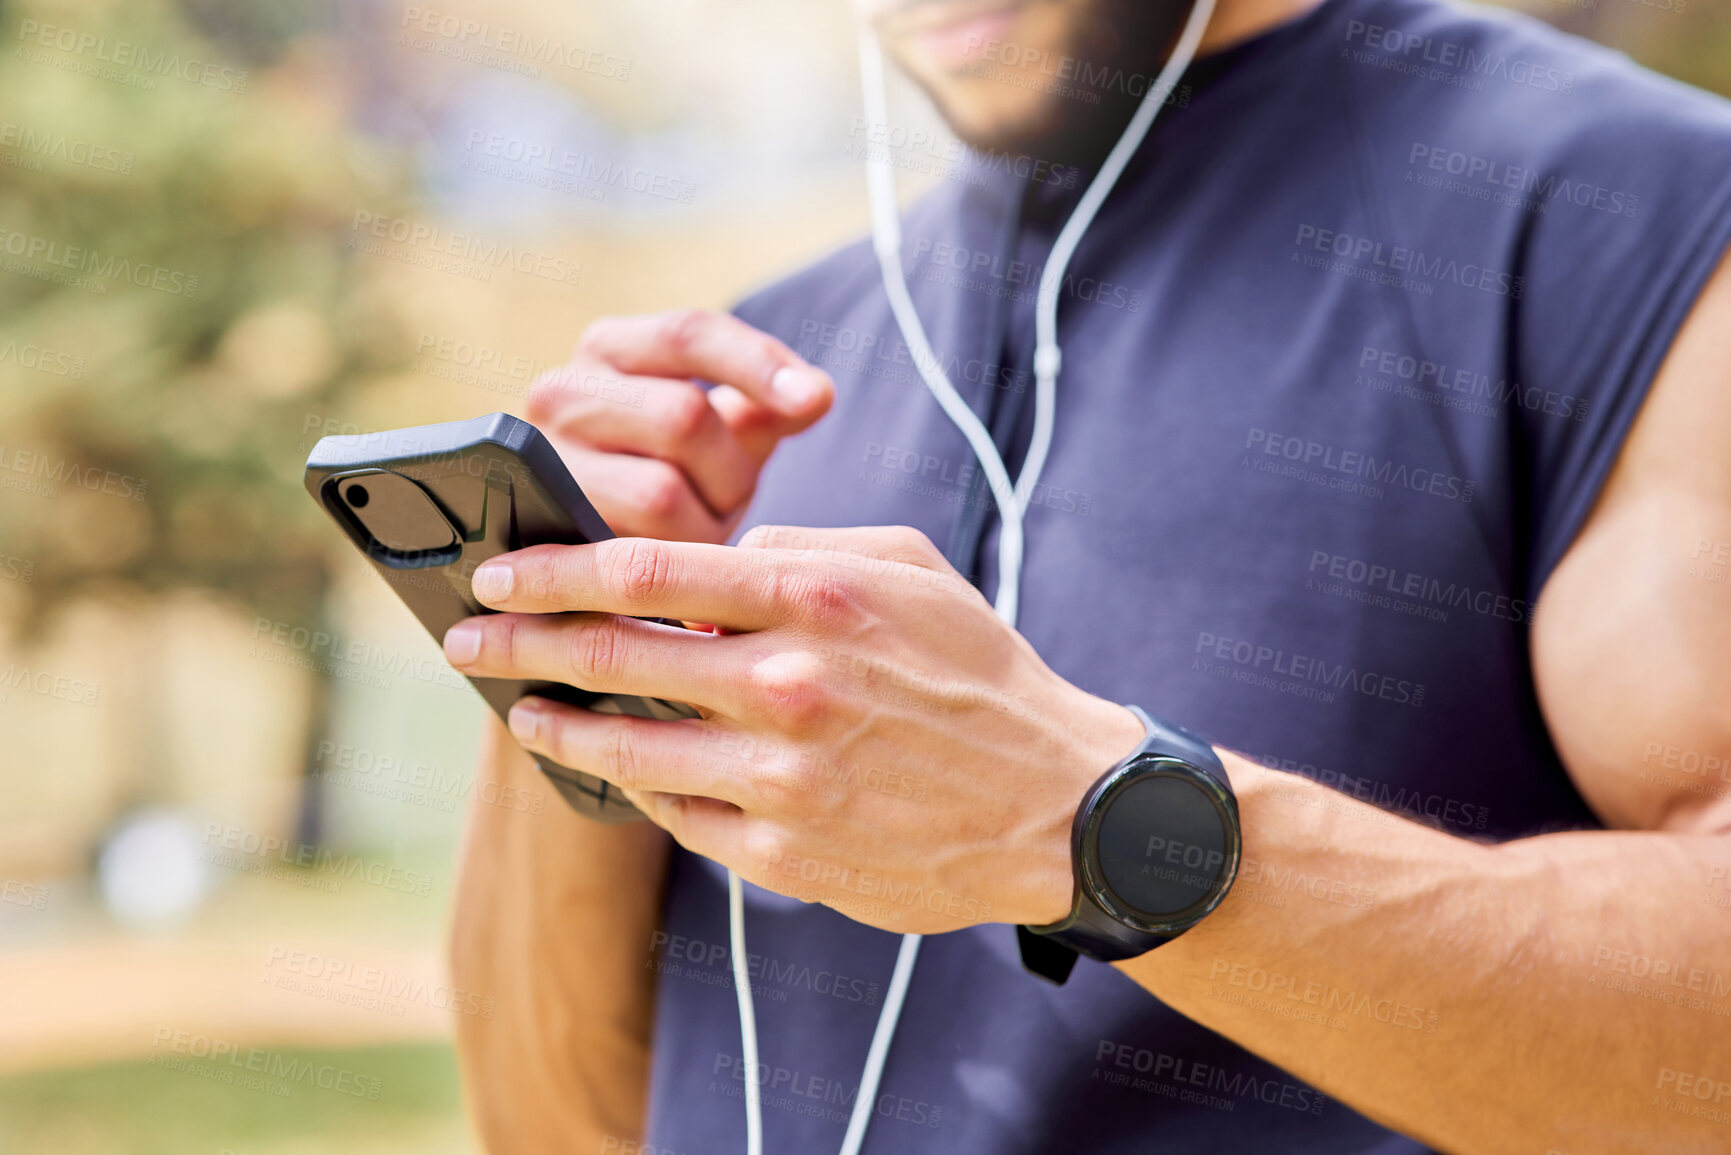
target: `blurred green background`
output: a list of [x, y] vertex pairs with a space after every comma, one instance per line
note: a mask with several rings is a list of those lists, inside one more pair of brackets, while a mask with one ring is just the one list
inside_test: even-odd
[[[559, 364], [585, 323], [601, 313], [727, 302], [742, 291], [865, 229], [863, 182], [846, 152], [856, 107], [850, 15], [842, 0], [448, 0], [432, 6], [381, 0], [38, 0], [0, 4], [0, 547], [0, 1151], [11, 1153], [427, 1153], [472, 1151], [449, 1042], [455, 1010], [442, 960], [448, 892], [482, 709], [470, 693], [414, 673], [439, 651], [327, 528], [299, 486], [302, 461], [317, 437], [516, 410], [536, 372]], [[1526, 0], [1528, 12], [1709, 90], [1731, 91], [1731, 0]], [[554, 181], [507, 158], [529, 145], [589, 157], [604, 170], [649, 174], [687, 195], [659, 196], [599, 180]], [[556, 282], [486, 258], [501, 245], [581, 271]], [[373, 884], [387, 866], [412, 885]]]

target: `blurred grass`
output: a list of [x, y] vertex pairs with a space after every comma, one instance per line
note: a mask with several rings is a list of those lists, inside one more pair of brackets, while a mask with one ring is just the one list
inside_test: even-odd
[[329, 1050], [272, 1048], [270, 1054], [290, 1062], [337, 1066], [380, 1081], [377, 1101], [297, 1083], [287, 1097], [247, 1090], [139, 1061], [66, 1071], [37, 1072], [0, 1080], [0, 1150], [10, 1155], [270, 1155], [470, 1155], [474, 1150], [464, 1121], [454, 1052], [446, 1045], [428, 1044]]

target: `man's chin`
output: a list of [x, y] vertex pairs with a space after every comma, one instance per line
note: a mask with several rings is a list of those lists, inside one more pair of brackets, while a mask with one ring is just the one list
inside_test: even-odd
[[1052, 4], [998, 0], [932, 0], [930, 7], [916, 2], [886, 41], [902, 68], [927, 94], [957, 137], [977, 151], [1033, 157], [1053, 164], [1090, 168], [1098, 165], [1128, 123], [1139, 100], [1129, 85], [1107, 84], [1096, 92], [1076, 93], [1035, 68], [1017, 68], [1016, 62], [1000, 59], [982, 60], [977, 49], [968, 68], [948, 68], [935, 58], [914, 27], [916, 13], [948, 30], [1014, 14], [1025, 27], [1017, 52], [1041, 51], [1046, 59], [1070, 58], [1087, 62], [1091, 75], [1148, 77], [1157, 72], [1189, 6], [1188, 0], [1067, 0]]
[[1061, 134], [1055, 130], [1056, 117], [1052, 109], [1035, 105], [1012, 109], [996, 106], [985, 109], [970, 108], [965, 100], [946, 100], [942, 94], [933, 93], [932, 97], [940, 114], [956, 137], [976, 152], [1037, 156], [1048, 159], [1042, 149]]
[[1056, 97], [1042, 96], [1023, 105], [1008, 108], [999, 103], [975, 109], [964, 99], [928, 87], [927, 92], [953, 134], [976, 153], [1030, 158], [1054, 165], [1089, 169], [1099, 164], [1127, 122], [1132, 110], [1077, 104], [1072, 108]]

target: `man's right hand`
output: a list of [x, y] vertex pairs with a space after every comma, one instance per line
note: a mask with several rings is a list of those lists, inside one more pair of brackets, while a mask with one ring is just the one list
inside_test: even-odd
[[[804, 430], [827, 412], [834, 400], [834, 382], [782, 343], [727, 314], [699, 309], [598, 319], [583, 333], [569, 365], [542, 376], [529, 396], [529, 419], [552, 441], [597, 510], [618, 535], [721, 544], [732, 533], [753, 493], [762, 467], [781, 438]], [[707, 390], [697, 380], [716, 383]]]

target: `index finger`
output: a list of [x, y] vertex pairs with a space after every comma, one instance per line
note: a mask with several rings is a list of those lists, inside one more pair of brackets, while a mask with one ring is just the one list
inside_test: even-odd
[[591, 325], [580, 342], [579, 349], [629, 374], [703, 379], [730, 386], [781, 416], [785, 434], [803, 429], [827, 411], [834, 389], [828, 374], [806, 362], [783, 343], [731, 315], [711, 310], [689, 310], [602, 318]]
[[485, 605], [501, 611], [527, 613], [589, 611], [712, 623], [740, 633], [767, 628], [790, 616], [784, 602], [786, 560], [764, 551], [698, 543], [670, 542], [646, 538], [617, 538], [593, 544], [535, 546], [483, 562], [471, 577], [472, 591]]

